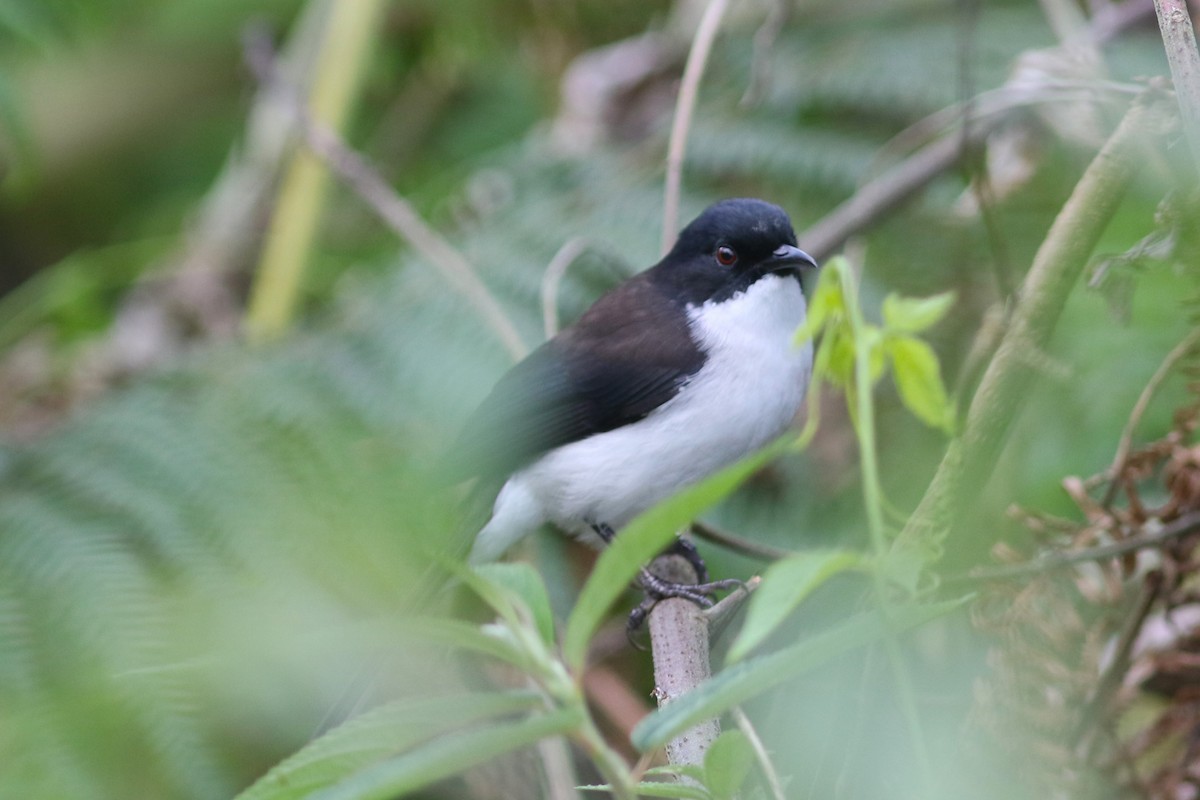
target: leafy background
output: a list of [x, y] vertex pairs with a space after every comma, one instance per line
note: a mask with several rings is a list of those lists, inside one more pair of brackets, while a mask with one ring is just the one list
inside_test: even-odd
[[[241, 55], [245, 25], [265, 24], [303, 64], [305, 29], [320, 31], [329, 3], [173, 0], [0, 0], [0, 650], [0, 795], [34, 797], [231, 797], [319, 733], [382, 702], [449, 694], [477, 679], [470, 664], [447, 670], [445, 649], [412, 632], [452, 602], [442, 564], [461, 555], [482, 511], [439, 487], [431, 475], [462, 421], [511, 360], [490, 331], [430, 264], [393, 236], [347, 188], [330, 185], [307, 261], [299, 314], [285, 336], [248, 344], [239, 331], [287, 151]], [[556, 298], [562, 320], [571, 320], [602, 291], [657, 258], [664, 156], [676, 82], [700, 3], [433, 0], [383, 4], [344, 134], [475, 267], [529, 346], [543, 338], [540, 290], [544, 269], [567, 242], [583, 237]], [[687, 152], [683, 219], [720, 196], [757, 195], [786, 206], [801, 231], [903, 155], [888, 143], [911, 123], [1002, 84], [1020, 62], [1057, 41], [1041, 5], [1029, 1], [944, 3], [790, 3], [784, 23], [771, 28], [772, 3], [734, 4], [709, 62]], [[975, 514], [981, 529], [956, 531], [941, 569], [952, 574], [982, 560], [999, 539], [1025, 544], [1029, 535], [1003, 513], [1013, 503], [1067, 516], [1077, 513], [1058, 482], [1107, 467], [1132, 405], [1165, 353], [1190, 330], [1195, 264], [1118, 269], [1118, 293], [1077, 289]], [[964, 208], [970, 169], [952, 170], [850, 243], [869, 317], [888, 293], [957, 292], [952, 314], [931, 335], [953, 386], [984, 313], [1022, 273], [1075, 181], [1127, 98], [1105, 94], [1085, 135], [1063, 135], [1052, 104], [1031, 103], [1018, 123], [1033, 176], [996, 196], [983, 215]], [[799, 797], [916, 793], [918, 765], [884, 665], [869, 653], [787, 685], [749, 709]], [[814, 447], [761, 473], [708, 518], [751, 539], [790, 549], [866, 546], [854, 430], [832, 396]], [[944, 791], [1011, 796], [1008, 752], [973, 714], [973, 684], [987, 673], [989, 641], [960, 618], [923, 632], [912, 646], [913, 682]], [[878, 392], [880, 462], [887, 499], [900, 510], [917, 503], [945, 446], [945, 436], [914, 421], [886, 381]], [[569, 68], [583, 53], [651, 31], [658, 62], [623, 96], [617, 118], [573, 119]], [[1102, 51], [1107, 79], [1122, 82], [1167, 71], [1152, 15], [1124, 31]], [[1099, 250], [1120, 254], [1152, 230], [1165, 172], [1148, 168], [1131, 189]], [[548, 535], [530, 548], [560, 620], [568, 614], [590, 556]], [[848, 577], [821, 589], [792, 619], [792, 635], [842, 618], [862, 589]], [[641, 653], [609, 646], [597, 663], [620, 680], [619, 698], [646, 704], [652, 681]], [[205, 238], [205, 210], [238, 208], [235, 242], [189, 261]], [[1141, 425], [1160, 436], [1187, 392], [1179, 379], [1165, 388]], [[714, 574], [748, 577], [763, 564], [705, 547]], [[257, 176], [261, 199], [217, 191], [238, 168]], [[628, 732], [614, 713], [602, 725], [619, 748]], [[458, 796], [460, 784], [441, 784], [428, 796]], [[416, 730], [427, 723], [418, 710], [398, 723]]]

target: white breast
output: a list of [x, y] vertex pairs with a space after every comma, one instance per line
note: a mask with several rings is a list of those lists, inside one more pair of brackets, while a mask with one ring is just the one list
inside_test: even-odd
[[704, 365], [675, 397], [638, 422], [555, 449], [511, 477], [497, 498], [492, 521], [480, 532], [472, 558], [478, 561], [496, 557], [518, 538], [547, 520], [567, 531], [591, 538], [591, 524], [606, 523], [617, 530], [638, 514], [687, 485], [693, 484], [773, 440], [786, 429], [802, 403], [811, 371], [812, 345], [792, 346], [792, 336], [805, 317], [805, 302], [797, 280], [769, 274], [729, 301], [688, 308], [693, 334], [708, 355]]

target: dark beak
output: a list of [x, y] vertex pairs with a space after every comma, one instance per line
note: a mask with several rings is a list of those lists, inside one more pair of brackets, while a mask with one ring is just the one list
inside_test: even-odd
[[801, 269], [809, 268], [816, 269], [819, 264], [808, 254], [794, 245], [784, 244], [777, 248], [763, 264], [768, 270], [778, 272], [793, 272], [798, 274]]

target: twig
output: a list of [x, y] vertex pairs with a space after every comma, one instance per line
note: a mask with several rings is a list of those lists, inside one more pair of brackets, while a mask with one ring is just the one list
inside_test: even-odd
[[576, 788], [578, 782], [567, 741], [561, 736], [552, 736], [540, 740], [536, 746], [545, 774], [545, 787], [548, 800], [579, 800], [580, 795]]
[[761, 99], [769, 79], [769, 69], [768, 64], [771, 50], [791, 13], [792, 5], [788, 0], [774, 0], [765, 19], [754, 35], [750, 80], [739, 102], [739, 108], [744, 109], [750, 108]]
[[557, 299], [560, 282], [567, 270], [588, 248], [590, 242], [584, 237], [575, 237], [563, 244], [549, 263], [543, 274], [541, 285], [541, 298], [545, 339], [551, 339], [558, 331], [559, 323], [557, 305]]
[[1137, 162], [1138, 151], [1165, 121], [1161, 94], [1150, 91], [1137, 101], [1090, 165], [1056, 219], [1038, 251], [1011, 316], [1010, 323], [970, 405], [961, 436], [952, 441], [926, 493], [895, 545], [899, 549], [936, 547], [961, 510], [958, 505], [978, 493], [993, 464], [1015, 412], [1032, 383], [1036, 372], [1029, 367], [1027, 354], [1042, 352], [1056, 325], [1068, 297], [1106, 225], [1116, 209]]
[[685, 66], [678, 95], [668, 148], [664, 200], [662, 243], [662, 254], [668, 252], [673, 244], [676, 234], [681, 190], [682, 170], [688, 135], [701, 79], [714, 41], [727, 5], [727, 0], [710, 0], [696, 31]]
[[741, 555], [766, 561], [772, 561], [794, 555], [795, 551], [753, 541], [700, 521], [694, 521], [691, 527], [692, 532], [697, 536], [705, 540], [724, 547]]
[[1176, 538], [1200, 531], [1200, 513], [1194, 513], [1179, 518], [1154, 533], [1125, 539], [1107, 544], [1072, 552], [1054, 554], [1023, 564], [975, 569], [965, 575], [948, 576], [945, 583], [974, 582], [1022, 578], [1068, 567], [1076, 564], [1113, 558], [1129, 553], [1158, 546]]
[[709, 640], [714, 641], [718, 640], [731, 621], [753, 593], [758, 589], [762, 581], [761, 576], [753, 576], [735, 589], [712, 607], [703, 611], [708, 623]]
[[[1010, 112], [1044, 99], [1030, 96], [1029, 88], [1022, 86], [1005, 86], [988, 92], [976, 99], [977, 107], [970, 117], [971, 133], [969, 139], [948, 135], [933, 142], [890, 170], [864, 185], [853, 195], [804, 232], [798, 239], [808, 252], [820, 261], [828, 258], [851, 237], [885, 215], [957, 163], [965, 147], [983, 139], [1008, 118]], [[1089, 28], [1090, 39], [1098, 46], [1141, 19], [1150, 7], [1144, 0], [1128, 0], [1111, 13], [1096, 15]], [[923, 120], [893, 139], [885, 149], [963, 119], [960, 104], [956, 104]], [[1103, 82], [1084, 84], [1068, 81], [1047, 81], [1046, 87], [1070, 91], [1096, 87], [1111, 91], [1128, 92], [1128, 85]]]
[[1101, 504], [1106, 509], [1113, 502], [1120, 485], [1117, 479], [1124, 469], [1130, 451], [1135, 430], [1154, 395], [1179, 361], [1200, 344], [1200, 328], [1196, 328], [1170, 351], [1142, 391], [1123, 430], [1112, 464], [1108, 471], [1110, 483]]
[[1142, 630], [1146, 617], [1163, 590], [1164, 577], [1161, 572], [1153, 572], [1145, 576], [1134, 611], [1125, 619], [1108, 665], [1098, 680], [1094, 691], [1076, 724], [1073, 737], [1080, 752], [1081, 763], [1088, 763], [1096, 740], [1091, 729], [1103, 711], [1106, 704], [1128, 670], [1130, 653]]
[[774, 800], [786, 800], [782, 784], [763, 742], [759, 736], [755, 727], [740, 706], [736, 706], [730, 711], [739, 728], [746, 737], [752, 748]]
[[396, 193], [381, 175], [367, 160], [344, 143], [335, 133], [308, 115], [300, 97], [276, 74], [272, 42], [260, 31], [252, 31], [246, 36], [245, 57], [259, 82], [276, 87], [287, 97], [306, 145], [398, 235], [405, 240], [437, 269], [453, 289], [463, 296], [497, 337], [515, 361], [521, 358], [529, 351], [513, 325], [466, 258], [425, 222], [409, 203]]
[[1192, 24], [1185, 0], [1154, 0], [1154, 5], [1181, 114], [1185, 135], [1189, 143], [1196, 169], [1200, 174], [1200, 57]]
[[[867, 184], [800, 235], [798, 239], [802, 246], [819, 261], [826, 259], [856, 233], [864, 229], [912, 196], [957, 162], [962, 152], [962, 139], [949, 135], [932, 143], [903, 162]], [[981, 125], [972, 132], [980, 136], [984, 131]]]

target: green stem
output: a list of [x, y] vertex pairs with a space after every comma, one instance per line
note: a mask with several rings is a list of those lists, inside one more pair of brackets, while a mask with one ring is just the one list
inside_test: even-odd
[[595, 726], [591, 716], [585, 713], [585, 722], [574, 733], [574, 738], [590, 758], [603, 778], [611, 788], [612, 796], [618, 800], [636, 800], [637, 793], [631, 773], [620, 756], [608, 746]]
[[[251, 290], [246, 322], [247, 331], [252, 340], [267, 340], [281, 335], [294, 318], [302, 287], [302, 279], [315, 236], [328, 182], [327, 170], [316, 157], [306, 150], [298, 149], [283, 178], [255, 280]], [[326, 31], [310, 101], [313, 117], [335, 130], [342, 129], [361, 85], [367, 58], [383, 5], [382, 0], [342, 0], [329, 4]]]
[[[886, 556], [888, 548], [884, 519], [885, 501], [880, 482], [874, 422], [873, 385], [871, 377], [871, 348], [877, 345], [877, 337], [865, 323], [858, 295], [857, 284], [848, 268], [842, 267], [841, 284], [855, 348], [855, 377], [854, 381], [856, 430], [860, 451], [864, 502], [873, 549], [880, 560]], [[883, 638], [901, 703], [901, 709], [911, 735], [913, 749], [925, 786], [932, 787], [933, 769], [912, 684], [897, 637], [889, 624]], [[878, 568], [873, 571], [875, 596], [881, 614], [889, 620], [892, 606], [888, 598], [887, 571]]]
[[867, 515], [869, 532], [875, 553], [881, 556], [886, 552], [887, 546], [884, 527], [882, 491], [878, 471], [874, 423], [872, 384], [870, 373], [870, 351], [873, 344], [860, 307], [856, 282], [848, 267], [843, 267], [841, 279], [847, 313], [855, 348], [855, 426], [860, 449], [864, 502]]

